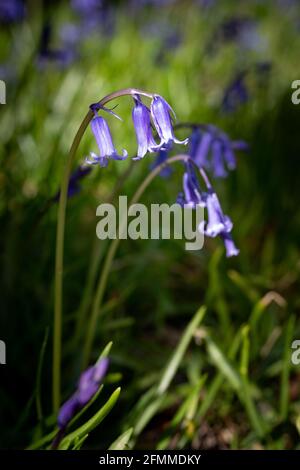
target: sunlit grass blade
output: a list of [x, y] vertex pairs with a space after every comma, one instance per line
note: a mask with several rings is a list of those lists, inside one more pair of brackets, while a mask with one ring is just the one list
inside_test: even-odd
[[207, 350], [209, 355], [212, 361], [217, 368], [227, 379], [229, 383], [230, 383], [234, 390], [239, 391], [242, 385], [239, 375], [230, 363], [224, 354], [212, 339], [207, 334], [206, 338]]
[[133, 432], [133, 428], [130, 428], [119, 436], [114, 442], [110, 445], [109, 450], [123, 450], [128, 448], [128, 444], [130, 440], [131, 436]]
[[206, 307], [201, 307], [197, 312], [187, 327], [174, 353], [166, 367], [163, 375], [157, 389], [157, 393], [160, 395], [164, 393], [168, 388], [177, 371], [180, 364], [190, 342], [197, 328], [198, 328], [204, 317], [206, 312]]
[[252, 394], [249, 382], [246, 377], [242, 377], [236, 369], [232, 366], [223, 353], [208, 335], [206, 338], [208, 352], [213, 362], [230, 384], [237, 394], [247, 413], [251, 424], [258, 436], [262, 437], [265, 432], [265, 427], [262, 422], [252, 398]]
[[282, 361], [281, 377], [280, 392], [280, 416], [282, 420], [286, 420], [288, 415], [289, 399], [289, 378], [291, 366], [291, 346], [293, 339], [295, 324], [295, 317], [293, 314], [289, 319], [286, 326], [284, 340], [284, 345]]
[[[222, 385], [223, 381], [223, 373], [219, 372], [215, 377], [207, 390], [204, 398], [200, 406], [199, 411], [197, 415], [199, 419], [204, 416], [214, 401], [216, 396], [220, 389]], [[242, 336], [241, 329], [235, 336], [232, 342], [231, 346], [229, 350], [228, 355], [229, 360], [233, 360], [237, 354], [240, 346]]]

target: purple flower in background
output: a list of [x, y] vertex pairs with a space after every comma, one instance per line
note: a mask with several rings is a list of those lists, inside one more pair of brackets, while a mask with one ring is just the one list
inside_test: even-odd
[[212, 144], [212, 165], [214, 169], [214, 176], [218, 178], [223, 178], [227, 176], [227, 172], [225, 168], [223, 154], [223, 145], [221, 141], [219, 140], [214, 140]]
[[59, 31], [59, 35], [60, 39], [62, 42], [66, 47], [75, 48], [79, 42], [82, 38], [81, 30], [79, 25], [77, 25], [70, 23], [64, 23], [61, 27]]
[[242, 54], [245, 50], [247, 51], [266, 52], [267, 46], [266, 38], [259, 33], [258, 24], [252, 17], [246, 16], [231, 16], [217, 26], [217, 28], [214, 32], [207, 47], [207, 52], [213, 53], [221, 46], [226, 43], [234, 43], [240, 47]]
[[193, 167], [191, 163], [189, 162], [185, 164], [185, 171], [183, 177], [183, 192], [178, 195], [177, 199], [177, 203], [183, 206], [188, 206], [194, 208], [198, 205], [205, 206], [205, 202], [203, 196], [201, 192], [200, 186]]
[[14, 23], [19, 22], [23, 20], [25, 16], [25, 8], [23, 0], [1, 0], [0, 5], [0, 22], [6, 24]]
[[223, 22], [220, 27], [220, 39], [223, 41], [232, 41], [239, 40], [243, 31], [248, 28], [252, 26], [253, 22], [250, 18], [244, 17], [231, 17]]
[[270, 75], [272, 71], [272, 63], [269, 61], [260, 61], [255, 64], [255, 68], [256, 76], [258, 80], [258, 85], [261, 86], [266, 86], [270, 78]]
[[120, 160], [126, 159], [128, 154], [126, 150], [123, 150], [123, 155], [119, 156], [113, 144], [111, 135], [109, 127], [105, 119], [101, 116], [95, 116], [91, 122], [91, 128], [97, 143], [99, 150], [99, 156], [93, 152], [90, 153], [90, 158], [86, 157], [86, 162], [89, 164], [95, 164], [99, 163], [100, 167], [106, 167], [108, 163], [109, 159]]
[[172, 4], [177, 0], [131, 0], [130, 3], [131, 6], [134, 10], [142, 8], [148, 5], [155, 7], [160, 7], [167, 6]]
[[171, 119], [171, 112], [175, 116], [174, 112], [168, 103], [159, 95], [155, 95], [152, 101], [151, 106], [151, 111], [152, 119], [161, 141], [159, 145], [162, 147], [169, 145], [173, 142], [178, 144], [182, 144], [186, 145], [188, 143], [188, 139], [181, 141], [175, 138], [172, 124]]
[[[150, 169], [152, 170], [157, 167], [163, 163], [168, 159], [170, 150], [171, 150], [171, 147], [167, 149], [160, 149], [156, 157], [154, 162], [150, 165]], [[173, 171], [171, 167], [167, 166], [161, 170], [160, 175], [160, 176], [164, 178], [168, 178], [172, 173]]]
[[134, 97], [135, 105], [132, 112], [132, 117], [134, 125], [138, 146], [137, 157], [132, 160], [138, 160], [144, 157], [147, 152], [153, 152], [157, 150], [158, 146], [153, 138], [151, 126], [150, 113], [149, 109], [143, 104], [139, 97]]
[[72, 0], [71, 5], [72, 9], [76, 12], [80, 19], [80, 34], [83, 39], [91, 35], [91, 33], [96, 32], [96, 33], [101, 31], [107, 35], [109, 35], [113, 32], [114, 28], [115, 18], [114, 9], [114, 5], [111, 5], [112, 2], [101, 0]]
[[39, 49], [38, 56], [38, 65], [43, 66], [47, 62], [53, 62], [63, 67], [65, 67], [71, 64], [75, 58], [76, 54], [74, 48], [69, 44], [64, 44], [62, 48], [52, 48], [51, 44], [52, 34], [52, 25], [47, 21], [43, 26], [41, 33]]
[[191, 155], [195, 162], [199, 167], [209, 167], [209, 162], [208, 157], [210, 150], [211, 144], [213, 140], [213, 136], [210, 132], [206, 132], [201, 134], [199, 130], [198, 142], [196, 146], [196, 142], [194, 142]]
[[68, 197], [71, 197], [80, 192], [80, 184], [81, 180], [87, 176], [91, 171], [91, 167], [83, 166], [80, 165], [71, 175], [69, 182], [68, 189]]
[[84, 407], [85, 407], [97, 392], [102, 381], [106, 374], [108, 368], [109, 362], [108, 358], [102, 358], [93, 366], [89, 368], [81, 374], [75, 393], [64, 403], [60, 409], [58, 416], [58, 426], [60, 430], [64, 430], [73, 417]]
[[[69, 181], [68, 188], [68, 192], [67, 194], [69, 198], [73, 197], [75, 195], [80, 192], [80, 183], [82, 179], [88, 175], [91, 171], [91, 167], [83, 166], [80, 165], [71, 175]], [[60, 191], [58, 191], [58, 193], [54, 196], [53, 200], [58, 202], [60, 195]]]
[[229, 113], [236, 111], [242, 104], [246, 103], [249, 99], [249, 94], [246, 86], [245, 79], [245, 73], [243, 72], [236, 77], [229, 85], [226, 89], [223, 97], [222, 104], [222, 108], [224, 112]]
[[78, 14], [83, 15], [92, 15], [96, 12], [102, 7], [103, 1], [101, 0], [71, 0], [71, 6]]
[[189, 154], [198, 166], [210, 170], [212, 170], [215, 177], [223, 178], [227, 176], [227, 169], [232, 170], [236, 167], [235, 150], [247, 150], [248, 148], [247, 144], [243, 141], [231, 141], [227, 135], [216, 127], [212, 125], [204, 125], [200, 128], [195, 127], [190, 137]]

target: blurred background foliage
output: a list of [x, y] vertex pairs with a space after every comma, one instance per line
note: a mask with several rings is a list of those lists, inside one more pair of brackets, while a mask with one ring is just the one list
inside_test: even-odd
[[[75, 133], [90, 104], [118, 88], [137, 87], [163, 95], [176, 111], [178, 121], [213, 123], [228, 133], [231, 138], [247, 140], [250, 152], [238, 155], [237, 170], [215, 183], [224, 209], [234, 221], [233, 234], [241, 253], [237, 258], [226, 260], [220, 240], [207, 240], [201, 252], [185, 252], [183, 241], [122, 241], [114, 261], [96, 334], [92, 361], [112, 339], [111, 365], [105, 388], [110, 394], [116, 383], [122, 387], [120, 398], [112, 412], [84, 444], [87, 448], [105, 448], [129, 427], [134, 429], [126, 445], [132, 448], [264, 448], [268, 449], [299, 448], [300, 414], [300, 368], [291, 364], [291, 342], [300, 337], [299, 312], [300, 167], [299, 108], [291, 103], [291, 82], [299, 78], [300, 12], [298, 1], [133, 1], [0, 2], [0, 78], [7, 83], [7, 104], [0, 107], [0, 241], [1, 247], [0, 300], [1, 310], [0, 337], [7, 345], [7, 366], [1, 366], [0, 408], [1, 412], [1, 448], [24, 448], [49, 431], [56, 419], [51, 414], [51, 339], [57, 194], [66, 157]], [[149, 153], [141, 162], [112, 162], [105, 170], [97, 167], [81, 182], [82, 190], [68, 201], [65, 246], [62, 399], [71, 395], [81, 368], [82, 343], [95, 284], [108, 243], [96, 240], [96, 207], [102, 202], [116, 198], [118, 191], [131, 197], [156, 157]], [[117, 110], [123, 122], [108, 116], [117, 149], [126, 148], [132, 157], [136, 153], [130, 98], [121, 98]], [[182, 168], [178, 164], [169, 179], [157, 178], [143, 197], [145, 204], [175, 201], [182, 184]], [[76, 156], [79, 163], [96, 146], [89, 128]], [[187, 333], [189, 323], [201, 305], [208, 307], [203, 320]], [[45, 332], [49, 332], [39, 378], [38, 372]], [[42, 404], [42, 414], [36, 411], [37, 395]], [[176, 350], [183, 340], [185, 348]], [[178, 134], [186, 136], [184, 128]]]

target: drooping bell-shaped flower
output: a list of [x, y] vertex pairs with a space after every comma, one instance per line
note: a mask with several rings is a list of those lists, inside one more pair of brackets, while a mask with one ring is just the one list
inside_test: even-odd
[[151, 105], [151, 113], [152, 119], [158, 134], [161, 140], [160, 145], [161, 146], [169, 145], [171, 142], [175, 142], [177, 144], [182, 144], [186, 145], [188, 143], [188, 139], [181, 141], [175, 137], [173, 128], [172, 124], [171, 113], [175, 118], [175, 113], [167, 102], [159, 95], [154, 95]]
[[221, 141], [217, 139], [212, 144], [212, 164], [214, 171], [214, 176], [216, 177], [223, 178], [227, 176], [227, 172], [224, 165], [224, 158], [222, 153], [223, 151], [223, 145]]
[[194, 128], [193, 128], [192, 132], [189, 138], [189, 141], [188, 152], [192, 159], [195, 160], [196, 155], [198, 148], [199, 145], [202, 138], [202, 131], [198, 128], [200, 127], [196, 127]]
[[113, 144], [112, 138], [109, 127], [106, 120], [101, 116], [95, 116], [91, 122], [91, 128], [97, 143], [99, 150], [99, 156], [93, 152], [90, 153], [90, 158], [86, 158], [86, 162], [90, 164], [100, 164], [101, 167], [106, 167], [109, 159], [120, 160], [126, 159], [128, 154], [126, 150], [123, 150], [123, 154], [122, 156], [118, 154]]
[[239, 249], [236, 247], [234, 242], [230, 233], [223, 233], [222, 232], [221, 237], [223, 240], [226, 252], [226, 256], [228, 257], [237, 256], [239, 253]]
[[183, 192], [179, 194], [177, 199], [177, 203], [183, 206], [185, 205], [194, 208], [198, 205], [205, 206], [205, 202], [203, 196], [201, 192], [200, 186], [193, 167], [189, 161], [185, 166], [185, 171], [183, 177]]
[[213, 139], [213, 138], [211, 134], [212, 133], [206, 132], [202, 134], [202, 137], [199, 142], [198, 145], [197, 149], [195, 149], [194, 158], [195, 162], [199, 167], [203, 167], [205, 168], [209, 167], [209, 162], [208, 157]]
[[132, 117], [134, 125], [138, 146], [137, 157], [133, 158], [133, 160], [138, 160], [144, 157], [147, 152], [155, 152], [159, 147], [156, 143], [152, 134], [150, 115], [150, 111], [142, 102], [139, 97], [134, 97], [135, 105], [132, 112]]
[[93, 397], [97, 391], [106, 374], [109, 362], [108, 358], [101, 358], [95, 365], [90, 367], [81, 374], [75, 393], [64, 403], [60, 409], [58, 416], [58, 426], [61, 430], [65, 429], [68, 424], [71, 420]]
[[214, 176], [220, 178], [226, 177], [228, 173], [227, 170], [233, 170], [236, 166], [235, 150], [247, 150], [248, 148], [247, 144], [243, 141], [231, 141], [228, 135], [213, 125], [201, 126], [201, 131], [199, 128], [195, 128], [190, 137], [190, 143], [189, 154], [198, 166], [212, 171]]
[[212, 188], [209, 188], [205, 198], [206, 202], [208, 221], [206, 222], [201, 222], [199, 228], [202, 233], [207, 236], [211, 237], [215, 237], [223, 233], [228, 233], [231, 231], [233, 224], [228, 216], [224, 215], [218, 198], [216, 194]]
[[230, 234], [233, 227], [231, 219], [223, 213], [219, 200], [216, 193], [212, 187], [204, 171], [200, 170], [207, 187], [207, 191], [204, 195], [207, 211], [208, 220], [200, 223], [198, 228], [200, 232], [209, 237], [215, 237], [219, 235], [222, 239], [224, 243], [227, 257], [235, 256], [238, 255], [239, 251], [236, 247]]

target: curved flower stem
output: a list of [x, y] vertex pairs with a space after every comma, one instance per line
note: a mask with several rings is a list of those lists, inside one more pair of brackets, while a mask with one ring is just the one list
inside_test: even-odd
[[55, 276], [54, 293], [54, 317], [53, 340], [53, 367], [52, 371], [53, 375], [52, 380], [53, 406], [55, 415], [59, 409], [60, 401], [60, 378], [61, 356], [62, 317], [63, 274], [64, 235], [65, 229], [65, 217], [67, 200], [68, 186], [72, 165], [77, 149], [88, 125], [93, 115], [90, 110], [86, 115], [81, 124], [75, 137], [69, 153], [65, 168], [61, 186], [58, 211], [58, 218], [56, 238]]
[[[89, 321], [87, 333], [83, 351], [83, 367], [85, 368], [88, 363], [94, 338], [96, 330], [97, 321], [107, 283], [108, 277], [115, 254], [120, 242], [120, 238], [117, 238], [112, 240], [106, 256], [103, 268], [100, 275], [94, 300], [92, 307], [91, 316]], [[145, 191], [153, 180], [164, 168], [177, 162], [185, 162], [190, 161], [194, 163], [189, 155], [181, 154], [170, 158], [151, 171], [143, 181], [136, 191], [129, 204], [130, 205], [137, 203]], [[122, 233], [124, 228], [121, 221], [121, 227], [119, 227], [119, 233]]]
[[[55, 272], [54, 291], [54, 316], [53, 339], [53, 358], [52, 381], [53, 407], [54, 413], [57, 413], [60, 403], [60, 390], [61, 386], [60, 381], [61, 357], [62, 318], [63, 279], [63, 266], [64, 244], [65, 220], [69, 180], [73, 162], [78, 148], [85, 131], [93, 116], [93, 112], [91, 108], [84, 118], [76, 134], [69, 152], [66, 163], [61, 185], [58, 213], [58, 217], [56, 237]], [[99, 109], [109, 102], [122, 96], [139, 94], [151, 98], [154, 96], [144, 91], [132, 88], [127, 88], [110, 94], [101, 99], [96, 105]]]

